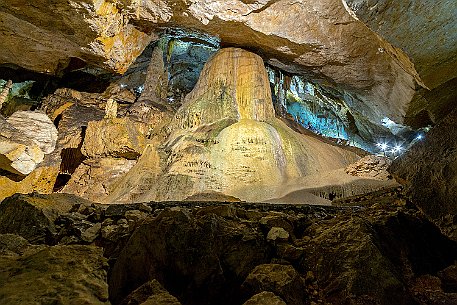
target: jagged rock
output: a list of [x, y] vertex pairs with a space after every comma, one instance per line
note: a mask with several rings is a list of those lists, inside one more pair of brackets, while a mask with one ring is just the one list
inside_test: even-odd
[[117, 117], [117, 112], [118, 106], [117, 102], [111, 98], [107, 100], [105, 107], [105, 119], [113, 119]]
[[[217, 52], [206, 65], [194, 90], [186, 97], [183, 105], [178, 111], [170, 127], [172, 131], [165, 144], [166, 157], [157, 152], [159, 158], [149, 158], [144, 155], [125, 177], [126, 183], [120, 184], [110, 197], [110, 201], [118, 201], [135, 192], [134, 199], [139, 202], [153, 200], [182, 200], [197, 193], [216, 192], [248, 201], [261, 201], [274, 197], [279, 188], [288, 180], [332, 169], [341, 168], [358, 159], [356, 154], [332, 145], [324, 144], [315, 138], [301, 135], [291, 130], [281, 121], [275, 118], [268, 78], [262, 59], [254, 54], [240, 49], [228, 48]], [[151, 177], [141, 178], [146, 168], [156, 167], [155, 171], [149, 170]], [[128, 185], [127, 181], [138, 180], [140, 176], [139, 184]]]
[[242, 305], [286, 305], [286, 304], [281, 298], [277, 296], [273, 293], [264, 291], [255, 295], [248, 300]]
[[0, 256], [7, 255], [19, 255], [23, 254], [26, 250], [26, 249], [30, 247], [30, 243], [24, 238], [20, 236], [13, 234], [0, 234]]
[[43, 193], [49, 193], [53, 191], [53, 187], [59, 170], [59, 158], [52, 154], [46, 155], [43, 149], [48, 152], [54, 149], [57, 132], [53, 124], [45, 114], [33, 112], [24, 112], [20, 111], [12, 115], [11, 123], [0, 116], [0, 201], [16, 193], [29, 193], [35, 191]]
[[[137, 29], [130, 23], [125, 11], [120, 11], [115, 4], [107, 1], [92, 3], [81, 1], [47, 3], [46, 1], [40, 1], [33, 4], [16, 1], [2, 5], [1, 19], [4, 21], [1, 26], [1, 33], [15, 33], [11, 35], [1, 36], [5, 46], [0, 52], [1, 63], [7, 62], [42, 73], [57, 73], [66, 67], [70, 62], [71, 57], [84, 59], [94, 62], [99, 62], [109, 69], [123, 74], [152, 38], [149, 35]], [[23, 54], [21, 61], [13, 54]], [[32, 43], [31, 37], [37, 38]], [[8, 39], [14, 35], [15, 39]], [[20, 7], [20, 12], [16, 9]]]
[[387, 180], [392, 177], [387, 170], [392, 163], [392, 161], [386, 157], [370, 155], [364, 157], [358, 161], [346, 167], [346, 171], [349, 175], [368, 178], [373, 178], [379, 180]]
[[109, 157], [107, 158], [86, 159], [77, 167], [67, 184], [62, 188], [61, 192], [74, 194], [95, 202], [104, 202], [119, 177], [123, 175], [127, 172], [136, 164], [137, 160], [129, 160], [121, 158], [115, 158]]
[[167, 292], [160, 284], [157, 280], [153, 280], [144, 284], [131, 293], [126, 299], [124, 299], [120, 305], [181, 305], [181, 303], [174, 297]]
[[[430, 2], [424, 1], [408, 0], [403, 2], [391, 1], [376, 5], [376, 10], [370, 1], [364, 0], [344, 0], [345, 6], [353, 16], [366, 24], [369, 28], [389, 41], [395, 46], [404, 50], [411, 59], [421, 78], [428, 88], [432, 89], [452, 79], [457, 77], [457, 61], [455, 57], [456, 45], [451, 42], [457, 40], [456, 25], [453, 19], [457, 9], [452, 3], [442, 0]], [[420, 21], [419, 14], [424, 19], [430, 21], [424, 24]], [[418, 29], [405, 36], [405, 34], [410, 28]], [[402, 18], [402, 22], [398, 22], [398, 18]]]
[[444, 291], [453, 293], [457, 293], [457, 265], [455, 264], [454, 264], [438, 272], [437, 275], [438, 276], [442, 283], [442, 287]]
[[243, 284], [243, 289], [250, 295], [262, 292], [263, 291], [270, 291], [281, 297], [287, 304], [294, 305], [298, 305], [305, 304], [307, 299], [305, 288], [305, 284], [299, 273], [290, 265], [268, 264], [264, 264], [256, 267], [247, 277]]
[[278, 227], [274, 227], [272, 228], [271, 228], [267, 235], [267, 240], [274, 241], [281, 241], [288, 240], [289, 236], [289, 234], [285, 229]]
[[28, 142], [28, 144], [22, 144], [21, 138], [17, 139], [9, 139], [2, 136], [0, 139], [0, 168], [17, 175], [26, 175], [31, 173], [37, 166], [40, 163], [44, 160], [44, 154], [39, 146], [32, 142]]
[[53, 152], [55, 148], [58, 134], [57, 130], [53, 123], [46, 114], [40, 112], [30, 111], [17, 111], [7, 118], [7, 122], [22, 134], [22, 137], [30, 140], [36, 143], [45, 154], [49, 154]]
[[11, 177], [8, 175], [4, 176], [0, 176], [0, 201], [17, 193], [26, 194], [36, 192], [43, 194], [48, 194], [52, 193], [59, 171], [59, 164], [49, 164], [47, 165], [41, 165], [30, 173], [25, 178], [21, 179], [16, 176]]
[[[407, 290], [406, 283], [410, 282], [415, 275], [428, 274], [434, 274], [445, 266], [449, 266], [457, 250], [456, 244], [442, 235], [437, 228], [414, 211], [396, 210], [389, 209], [384, 207], [382, 209], [373, 207], [358, 215], [351, 213], [343, 213], [332, 219], [321, 220], [310, 226], [303, 232], [304, 236], [311, 236], [302, 245], [306, 254], [301, 266], [305, 270], [311, 270], [315, 276], [315, 280], [321, 295], [328, 303], [341, 304], [415, 304], [415, 295]], [[421, 252], [416, 248], [420, 245], [428, 250]]]
[[164, 66], [163, 53], [159, 46], [154, 48], [151, 59], [151, 62], [148, 68], [147, 73], [146, 79], [144, 85], [144, 89], [140, 97], [139, 96], [139, 101], [145, 101], [152, 102], [152, 104], [159, 108], [163, 108], [167, 109], [170, 105], [168, 105], [166, 100], [167, 96], [168, 80], [168, 74]]
[[13, 82], [10, 80], [9, 79], [0, 93], [0, 109], [2, 109], [3, 105], [6, 100], [11, 89], [13, 85]]
[[425, 214], [432, 221], [439, 226], [444, 233], [453, 239], [457, 241], [457, 227], [456, 223], [457, 207], [457, 197], [455, 193], [457, 186], [457, 139], [455, 132], [457, 129], [457, 111], [453, 111], [427, 134], [424, 140], [417, 143], [400, 158], [396, 159], [389, 170], [396, 179], [404, 185], [406, 193], [410, 198]]
[[54, 303], [65, 304], [108, 304], [108, 287], [106, 281], [106, 273], [107, 264], [101, 248], [77, 245], [71, 246], [56, 246], [27, 252], [18, 257], [0, 256], [0, 302], [5, 305]]
[[132, 121], [128, 118], [114, 118], [112, 119], [106, 119], [99, 121], [95, 121], [89, 122], [86, 132], [82, 149], [82, 153], [88, 157], [104, 157], [108, 156], [119, 157], [129, 159], [135, 159], [141, 155], [145, 147], [145, 136], [148, 132], [147, 125]]
[[0, 133], [0, 167], [14, 174], [25, 175], [30, 174], [43, 160], [45, 154], [49, 154], [54, 150], [57, 139], [57, 131], [51, 120], [44, 113], [29, 111], [18, 111], [5, 120], [1, 116], [0, 121], [1, 130]]
[[40, 243], [46, 243], [53, 244], [55, 241], [55, 236], [58, 232], [55, 223], [59, 215], [69, 212], [75, 204], [90, 204], [86, 201], [73, 195], [63, 194], [54, 194], [50, 196], [34, 194], [30, 195], [25, 195], [17, 194], [4, 200], [0, 204], [0, 234], [5, 234], [7, 233], [19, 235], [23, 237], [33, 244]]
[[[234, 293], [252, 268], [258, 264], [265, 263], [268, 258], [269, 247], [258, 229], [214, 215], [194, 216], [184, 209], [173, 210], [165, 210], [156, 217], [138, 228], [131, 237], [116, 261], [110, 280], [110, 295], [112, 303], [118, 303], [134, 290], [151, 279], [156, 279], [173, 295], [180, 299], [188, 299], [187, 304], [200, 304], [204, 303], [231, 304], [239, 302], [239, 295]], [[211, 236], [218, 236], [214, 240]]]
[[94, 225], [85, 230], [81, 235], [82, 240], [86, 242], [91, 243], [99, 236], [101, 230], [102, 224], [100, 223], [98, 223]]

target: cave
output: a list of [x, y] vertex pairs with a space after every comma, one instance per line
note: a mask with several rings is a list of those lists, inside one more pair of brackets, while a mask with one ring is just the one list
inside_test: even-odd
[[0, 304], [211, 305], [457, 305], [457, 90], [457, 5], [453, 1], [281, 0], [191, 0], [121, 0], [27, 1], [14, 0], [0, 4], [0, 277]]

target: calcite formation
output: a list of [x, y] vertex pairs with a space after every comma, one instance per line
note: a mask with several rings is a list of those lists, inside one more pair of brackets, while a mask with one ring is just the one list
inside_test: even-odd
[[[207, 63], [195, 88], [185, 99], [183, 106], [178, 110], [170, 127], [172, 131], [163, 149], [168, 156], [164, 161], [167, 165], [159, 167], [149, 163], [157, 158], [142, 157], [123, 179], [107, 201], [116, 201], [134, 193], [136, 201], [155, 200], [181, 200], [195, 194], [213, 191], [236, 197], [245, 200], [264, 200], [274, 195], [274, 190], [290, 179], [342, 167], [358, 159], [357, 155], [345, 150], [296, 133], [275, 117], [267, 74], [261, 58], [254, 54], [237, 48], [227, 48], [220, 51]], [[129, 185], [128, 181], [135, 181], [139, 176], [143, 176], [139, 183]], [[149, 172], [150, 178], [145, 178], [143, 172]], [[151, 168], [155, 168], [156, 173], [151, 172]]]

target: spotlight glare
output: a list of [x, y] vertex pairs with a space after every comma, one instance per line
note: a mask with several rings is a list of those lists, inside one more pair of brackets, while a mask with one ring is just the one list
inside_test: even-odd
[[416, 138], [417, 140], [421, 140], [425, 137], [421, 134], [418, 134]]
[[379, 147], [384, 151], [388, 149], [388, 145], [385, 143], [380, 143]]

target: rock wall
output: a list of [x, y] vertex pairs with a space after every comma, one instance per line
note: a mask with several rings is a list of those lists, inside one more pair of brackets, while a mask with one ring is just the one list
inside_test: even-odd
[[[353, 199], [357, 207], [315, 207], [307, 205], [238, 204], [198, 202], [190, 203], [149, 203], [125, 205], [98, 205], [68, 194], [38, 195], [16, 195], [0, 202], [0, 302], [6, 305], [57, 302], [64, 304], [174, 304], [193, 305], [274, 304], [283, 305], [322, 304], [439, 305], [456, 303], [456, 270], [457, 244], [448, 239], [416, 210], [405, 205], [406, 199], [396, 190], [394, 195], [383, 192]], [[360, 199], [366, 200], [362, 206]]]
[[457, 206], [457, 199], [455, 195], [457, 188], [457, 138], [455, 134], [457, 127], [457, 112], [453, 111], [433, 129], [427, 134], [425, 139], [416, 144], [400, 158], [394, 161], [389, 171], [395, 176], [397, 180], [405, 185], [407, 193], [423, 212], [434, 222], [439, 226], [442, 231], [455, 240], [457, 240], [457, 228], [456, 224]]

